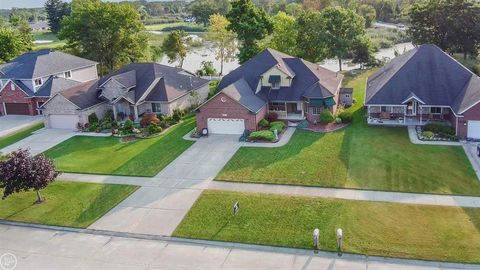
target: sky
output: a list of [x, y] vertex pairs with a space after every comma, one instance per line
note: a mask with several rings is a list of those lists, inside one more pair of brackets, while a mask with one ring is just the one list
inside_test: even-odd
[[[46, 1], [47, 0], [0, 0], [0, 9], [11, 9], [12, 7], [25, 8], [43, 7]], [[118, 2], [122, 0], [120, 0], [108, 0], [111, 2]], [[72, 0], [63, 0], [66, 2], [70, 2]]]

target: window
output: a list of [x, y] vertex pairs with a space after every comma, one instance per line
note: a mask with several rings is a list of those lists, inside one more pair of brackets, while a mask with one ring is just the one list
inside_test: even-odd
[[152, 112], [159, 113], [161, 112], [161, 104], [159, 103], [152, 103]]
[[381, 106], [381, 112], [392, 112], [392, 106]]
[[345, 94], [345, 98], [350, 98], [350, 95], [349, 94]]
[[15, 85], [12, 81], [10, 84], [10, 88], [12, 92], [13, 91], [15, 90]]
[[272, 111], [286, 111], [285, 103], [281, 102], [270, 102], [269, 105], [269, 110]]
[[43, 85], [41, 84], [43, 83], [41, 78], [37, 79], [34, 80], [34, 85], [37, 86]]
[[274, 89], [280, 89], [280, 82], [274, 82], [271, 84], [271, 88]]
[[430, 110], [431, 113], [434, 114], [441, 114], [442, 112], [442, 108], [440, 107], [431, 107]]
[[279, 89], [281, 84], [280, 81], [281, 83], [281, 76], [279, 75], [270, 75], [268, 82], [271, 84], [271, 88], [274, 89]]
[[312, 109], [312, 114], [315, 115], [320, 115], [322, 110], [322, 107], [311, 107]]
[[71, 71], [68, 71], [64, 72], [64, 77], [67, 78], [71, 78], [72, 76], [71, 75]]

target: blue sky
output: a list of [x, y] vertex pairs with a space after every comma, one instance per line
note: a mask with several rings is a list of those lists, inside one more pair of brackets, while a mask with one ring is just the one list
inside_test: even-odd
[[[12, 7], [25, 8], [39, 7], [43, 7], [46, 0], [0, 0], [0, 9], [11, 9]], [[108, 0], [111, 2], [118, 2], [121, 0]], [[69, 2], [72, 0], [65, 0], [63, 1]]]

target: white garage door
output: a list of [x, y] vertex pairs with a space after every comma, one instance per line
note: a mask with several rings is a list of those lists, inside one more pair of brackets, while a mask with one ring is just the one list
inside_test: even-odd
[[467, 136], [469, 138], [480, 139], [480, 121], [468, 121], [468, 125]]
[[207, 124], [209, 133], [214, 134], [243, 134], [243, 133], [245, 129], [244, 119], [240, 119], [220, 118], [208, 118], [208, 122]]
[[77, 129], [77, 125], [79, 121], [79, 117], [76, 115], [49, 115], [49, 120], [50, 128], [59, 129]]

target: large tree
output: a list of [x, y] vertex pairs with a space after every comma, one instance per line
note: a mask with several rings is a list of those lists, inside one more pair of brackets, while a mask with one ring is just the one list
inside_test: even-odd
[[187, 50], [186, 41], [187, 34], [182, 30], [177, 30], [169, 33], [165, 39], [162, 44], [162, 51], [166, 54], [168, 58], [170, 63], [174, 63], [175, 61], [179, 61], [179, 67], [182, 68], [184, 60], [187, 54]]
[[280, 12], [271, 18], [273, 19], [274, 29], [269, 42], [268, 46], [275, 49], [290, 55], [297, 55], [297, 47], [298, 28], [296, 20], [293, 16], [288, 15], [284, 12]]
[[16, 28], [8, 27], [0, 27], [0, 63], [7, 62], [11, 60], [21, 54], [27, 51], [31, 50], [32, 46], [33, 46], [31, 34], [29, 36], [27, 33], [23, 32]]
[[339, 62], [339, 69], [342, 70], [342, 59], [344, 59], [353, 48], [356, 43], [365, 36], [365, 21], [362, 17], [358, 15], [352, 10], [339, 7], [328, 7], [321, 14], [322, 19], [321, 29], [321, 39], [325, 45], [326, 58], [337, 58]]
[[210, 16], [217, 13], [223, 15], [227, 14], [229, 10], [230, 4], [228, 0], [194, 0], [189, 6], [190, 11], [195, 18], [197, 23], [203, 23], [205, 27], [208, 24]]
[[103, 71], [111, 71], [130, 62], [142, 60], [146, 57], [148, 50], [148, 38], [144, 32], [144, 26], [141, 22], [139, 13], [133, 6], [127, 3], [116, 3], [102, 2], [99, 0], [74, 0], [72, 3], [72, 14], [64, 18], [62, 22], [62, 28], [59, 34], [60, 38], [67, 40], [67, 47], [71, 49], [82, 56], [99, 62]]
[[430, 0], [425, 2], [420, 2], [413, 5], [409, 12], [410, 22], [410, 26], [408, 32], [412, 39], [414, 44], [432, 43], [438, 46], [443, 50], [451, 52], [463, 52], [465, 59], [469, 53], [476, 55], [480, 44], [480, 6], [472, 0]]
[[232, 2], [232, 8], [226, 17], [230, 22], [228, 29], [236, 33], [241, 44], [238, 57], [241, 64], [245, 62], [260, 52], [260, 48], [257, 43], [257, 41], [261, 40], [273, 32], [273, 24], [264, 9], [260, 7], [256, 7], [251, 0], [236, 0]]
[[235, 37], [235, 33], [227, 29], [230, 23], [225, 17], [219, 14], [215, 14], [210, 16], [208, 29], [206, 39], [212, 42], [216, 45], [216, 59], [220, 61], [221, 66], [220, 71], [220, 75], [223, 75], [223, 71], [224, 63], [235, 59], [236, 47]]
[[15, 193], [25, 191], [34, 190], [37, 194], [37, 202], [41, 203], [45, 199], [40, 195], [40, 190], [48, 186], [48, 184], [54, 181], [58, 174], [55, 170], [55, 166], [53, 160], [49, 159], [43, 154], [33, 156], [26, 150], [19, 149], [19, 150], [7, 155], [6, 159], [0, 161], [0, 186], [3, 190], [3, 199]]
[[47, 18], [50, 29], [53, 33], [57, 33], [60, 29], [61, 25], [61, 20], [62, 20], [64, 16], [66, 16], [70, 15], [71, 10], [70, 9], [70, 4], [65, 2], [63, 2], [60, 0], [47, 0], [45, 4], [45, 10], [47, 14]]
[[364, 4], [362, 5], [361, 5], [357, 8], [357, 12], [365, 19], [365, 26], [366, 28], [370, 28], [371, 27], [373, 22], [376, 18], [376, 11], [374, 7], [370, 5]]
[[297, 47], [299, 55], [303, 58], [312, 62], [318, 62], [324, 60], [326, 55], [326, 52], [322, 35], [321, 27], [323, 23], [321, 15], [318, 11], [308, 10], [300, 15], [297, 21], [297, 24], [299, 28], [298, 32], [297, 41]]

